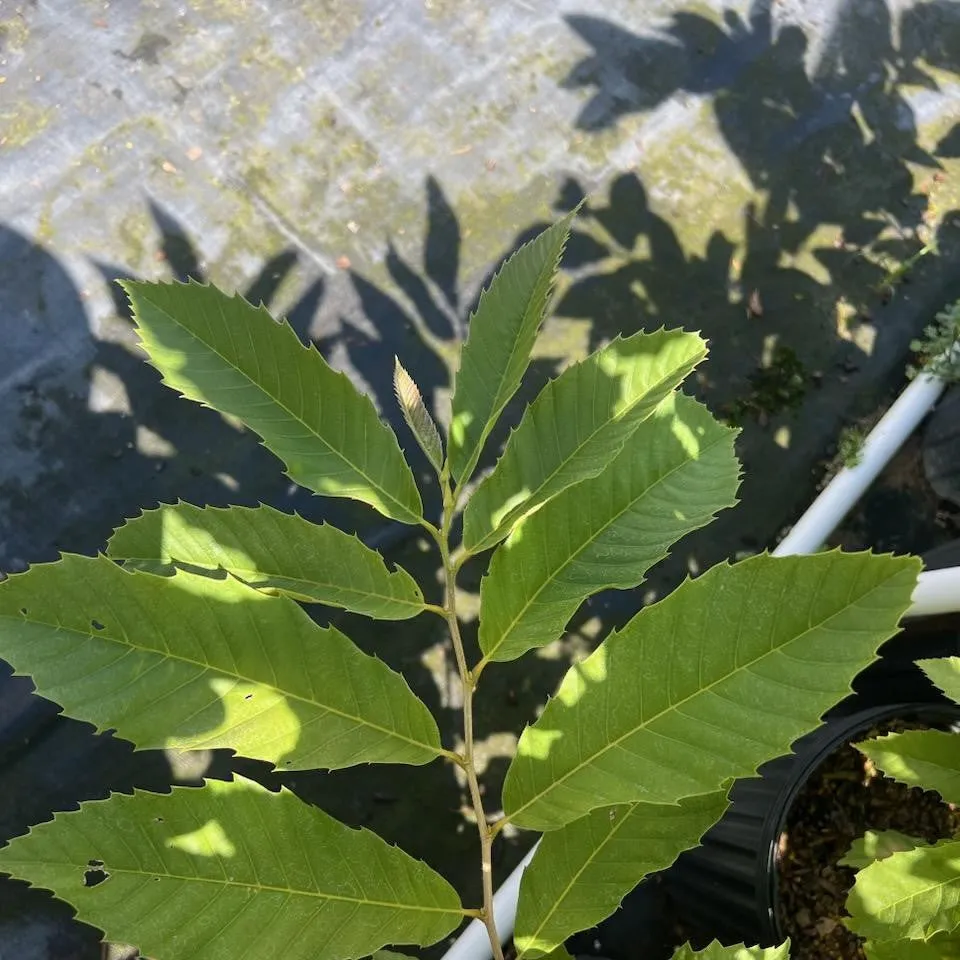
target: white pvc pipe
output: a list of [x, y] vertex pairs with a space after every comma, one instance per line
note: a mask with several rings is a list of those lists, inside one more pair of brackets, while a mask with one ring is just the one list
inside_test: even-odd
[[[493, 903], [493, 912], [497, 930], [501, 943], [505, 942], [512, 934], [515, 922], [521, 877], [526, 867], [530, 863], [539, 844], [539, 839], [495, 893]], [[490, 960], [492, 952], [486, 927], [482, 921], [474, 918], [441, 960]]]
[[911, 382], [865, 439], [857, 466], [842, 468], [824, 489], [773, 552], [777, 556], [812, 553], [819, 549], [937, 401], [945, 387], [944, 381], [922, 372]]
[[960, 567], [953, 567], [944, 569], [924, 572], [920, 574], [916, 588], [912, 596], [912, 604], [904, 616], [910, 617], [927, 616], [939, 614], [960, 612]]
[[[772, 553], [777, 556], [815, 552], [826, 540], [934, 405], [946, 387], [944, 381], [922, 372], [911, 382], [865, 439], [857, 466], [840, 470]], [[960, 566], [945, 570], [924, 572], [920, 575], [908, 617], [960, 611]], [[534, 856], [539, 840], [495, 893], [493, 905], [494, 919], [501, 944], [513, 934], [521, 876]], [[474, 919], [446, 953], [442, 960], [490, 960], [492, 954], [486, 928], [480, 920]]]

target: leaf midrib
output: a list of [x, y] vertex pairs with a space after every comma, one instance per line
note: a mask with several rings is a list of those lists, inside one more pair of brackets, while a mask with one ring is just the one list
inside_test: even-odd
[[53, 624], [27, 617], [13, 617], [8, 614], [0, 614], [0, 620], [5, 619], [18, 624], [27, 623], [70, 633], [77, 636], [98, 641], [109, 642], [161, 658], [181, 662], [211, 672], [233, 677], [239, 682], [244, 682], [270, 689], [282, 697], [300, 701], [312, 707], [322, 709], [337, 716], [426, 750], [437, 756], [441, 756], [441, 748], [411, 738], [333, 707], [312, 700], [308, 698], [282, 689], [274, 684], [259, 680], [188, 657], [159, 651], [130, 642], [122, 641], [103, 633], [92, 634], [59, 623]]
[[[566, 773], [552, 781], [546, 789], [542, 790], [521, 806], [504, 818], [506, 822], [513, 821], [520, 814], [555, 788], [636, 733], [649, 727], [664, 716], [677, 711], [689, 702], [736, 674], [740, 673], [779, 651], [788, 644], [796, 642], [812, 632], [818, 630], [854, 605], [858, 605], [877, 591], [885, 587], [888, 580], [899, 575], [903, 571], [898, 571], [857, 598], [856, 604], [849, 602], [843, 607], [780, 644], [767, 650], [759, 656], [738, 666], [705, 686], [700, 687], [688, 696], [671, 704], [664, 709], [645, 719], [639, 724], [605, 745], [599, 750], [580, 762]], [[597, 806], [613, 805], [615, 804], [600, 804]], [[586, 815], [591, 811], [587, 811], [582, 815]]]
[[[151, 878], [161, 877], [165, 879], [190, 883], [206, 883], [221, 886], [281, 893], [327, 900], [378, 907], [419, 912], [466, 915], [466, 911], [462, 908], [429, 907], [349, 897], [338, 895], [259, 883], [178, 875], [167, 872], [147, 871], [128, 868], [119, 868], [107, 864], [102, 868], [112, 876], [117, 874]], [[68, 868], [72, 870], [82, 866], [78, 863], [48, 860], [19, 860], [4, 856], [0, 862], [15, 866], [28, 867], [40, 864], [48, 868]]]
[[[597, 529], [596, 534], [587, 540], [564, 560], [540, 586], [509, 624], [502, 634], [502, 638], [488, 653], [484, 653], [482, 662], [490, 661], [522, 618], [547, 586], [604, 532], [630, 510], [637, 501], [648, 495], [650, 491], [660, 484], [667, 481], [676, 472], [687, 467], [691, 463], [702, 457], [685, 460], [658, 478], [635, 497], [620, 511], [613, 515], [610, 520]], [[725, 433], [713, 442], [703, 448], [704, 452], [709, 451], [729, 438], [729, 434]]]
[[[480, 553], [499, 540], [501, 531], [515, 521], [519, 512], [528, 504], [568, 465], [579, 455], [584, 447], [595, 439], [597, 435], [625, 418], [628, 413], [641, 403], [644, 398], [671, 380], [670, 376], [665, 375], [654, 384], [647, 388], [642, 395], [618, 414], [604, 421], [559, 464], [549, 476], [545, 478], [538, 488], [530, 494], [524, 502], [511, 509], [498, 524], [496, 528], [492, 530], [472, 548], [471, 552]], [[655, 413], [658, 405], [653, 407], [645, 420], [638, 421], [635, 430]], [[633, 435], [629, 433], [616, 452], [620, 452]], [[702, 350], [700, 359], [706, 354]]]
[[[301, 425], [326, 448], [370, 484], [372, 488], [407, 516], [417, 516], [413, 512], [368, 475], [361, 467], [354, 463], [316, 432], [312, 426], [259, 384], [245, 371], [233, 363], [214, 346], [202, 337], [180, 322], [171, 314], [153, 300], [149, 300], [154, 308], [180, 329], [187, 333], [190, 337], [207, 348], [229, 367], [242, 375], [250, 384]], [[219, 301], [216, 305], [225, 326], [230, 326], [222, 305]], [[143, 330], [143, 324], [138, 321], [137, 326]], [[339, 373], [331, 368], [334, 374]], [[284, 324], [277, 324], [282, 328]]]

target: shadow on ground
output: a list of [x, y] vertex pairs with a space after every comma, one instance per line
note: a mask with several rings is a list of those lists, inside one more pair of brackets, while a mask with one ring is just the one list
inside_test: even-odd
[[[620, 333], [678, 325], [702, 331], [711, 341], [711, 360], [691, 385], [718, 414], [744, 427], [739, 449], [746, 468], [744, 506], [682, 545], [645, 587], [585, 603], [557, 650], [487, 670], [477, 712], [485, 792], [497, 798], [516, 736], [576, 656], [658, 591], [724, 556], [761, 549], [813, 486], [812, 475], [793, 476], [786, 492], [780, 474], [796, 468], [794, 437], [807, 432], [806, 464], [825, 454], [823, 440], [900, 378], [907, 341], [935, 308], [958, 291], [949, 269], [960, 253], [960, 195], [945, 161], [960, 155], [960, 124], [926, 144], [922, 135], [924, 93], [955, 81], [960, 68], [960, 12], [954, 4], [933, 1], [906, 11], [896, 29], [883, 2], [850, 0], [812, 58], [808, 39], [797, 26], [775, 30], [768, 6], [756, 3], [745, 20], [729, 10], [720, 23], [694, 12], [678, 12], [659, 36], [638, 36], [598, 17], [570, 16], [568, 25], [593, 49], [563, 83], [592, 93], [577, 122], [590, 135], [683, 94], [698, 97], [748, 182], [743, 201], [728, 197], [726, 211], [704, 199], [706, 243], [690, 243], [687, 225], [665, 215], [663, 183], [627, 170], [589, 197], [574, 225], [555, 310], [525, 390], [512, 402], [494, 438], [501, 441], [535, 391], [559, 366]], [[137, 353], [122, 299], [107, 335], [90, 336], [83, 299], [52, 253], [8, 228], [0, 228], [0, 313], [33, 326], [25, 353], [8, 355], [0, 376], [14, 383], [8, 447], [46, 465], [42, 475], [23, 474], [0, 489], [0, 567], [10, 573], [65, 550], [89, 554], [101, 547], [113, 526], [142, 507], [179, 498], [210, 504], [265, 502], [358, 531], [417, 576], [434, 602], [439, 597], [435, 554], [418, 531], [383, 525], [364, 507], [314, 498], [292, 487], [275, 461], [250, 435], [168, 391]], [[464, 334], [478, 283], [459, 274], [463, 225], [438, 181], [426, 179], [425, 241], [418, 264], [391, 246], [385, 259], [391, 285], [373, 283], [359, 267], [344, 271], [363, 315], [344, 319], [336, 336], [316, 337], [318, 348], [369, 392], [413, 459], [429, 510], [436, 510], [436, 488], [392, 401], [392, 356], [399, 355], [442, 420], [448, 410], [451, 345]], [[448, 767], [404, 768], [402, 792], [389, 767], [289, 775], [284, 782], [348, 823], [367, 825], [444, 872], [472, 904], [478, 897], [474, 829], [464, 818], [466, 794]], [[0, 836], [10, 837], [72, 801], [115, 789], [169, 783], [172, 771], [164, 757], [142, 754], [138, 766], [125, 746], [109, 737], [94, 738], [29, 697], [26, 681], [4, 681], [9, 707], [16, 743], [5, 756], [5, 776], [23, 802], [4, 808]], [[438, 717], [447, 745], [456, 743], [460, 704], [451, 652], [440, 625], [422, 618], [383, 629], [359, 616], [333, 618], [359, 645], [401, 670]], [[170, 277], [204, 279], [196, 245], [167, 210], [151, 207]], [[59, 377], [56, 369], [30, 372], [30, 344], [53, 336], [89, 359], [83, 382]], [[244, 293], [269, 305], [298, 258], [293, 248], [266, 264]], [[326, 283], [318, 280], [302, 292], [287, 315], [301, 339], [309, 342]], [[559, 180], [555, 212], [571, 210], [587, 191], [576, 179]], [[516, 863], [527, 841], [507, 838], [497, 850], [499, 875]], [[476, 603], [481, 563], [464, 570], [465, 603]], [[120, 266], [99, 264], [105, 282], [126, 274]], [[586, 332], [574, 349], [566, 337], [574, 322]], [[532, 224], [517, 237], [512, 250], [546, 224]], [[671, 175], [684, 185], [682, 152]], [[475, 619], [467, 624], [467, 641], [475, 645]]]

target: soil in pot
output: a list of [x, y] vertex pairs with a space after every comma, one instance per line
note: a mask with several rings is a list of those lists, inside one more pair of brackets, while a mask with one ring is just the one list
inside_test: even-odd
[[[854, 840], [869, 830], [893, 830], [931, 842], [953, 836], [960, 828], [960, 812], [945, 804], [936, 793], [910, 788], [884, 777], [851, 745], [845, 745], [829, 756], [808, 781], [794, 801], [779, 841], [777, 855], [780, 926], [791, 939], [791, 960], [863, 960], [861, 941], [842, 924], [845, 900], [855, 878], [855, 870], [840, 864]], [[889, 732], [918, 728], [923, 725], [898, 722], [877, 727], [857, 739], [863, 740]]]

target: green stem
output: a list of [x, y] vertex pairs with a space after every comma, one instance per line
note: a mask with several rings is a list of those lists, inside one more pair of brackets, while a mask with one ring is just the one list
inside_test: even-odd
[[437, 539], [443, 561], [444, 577], [444, 608], [462, 687], [464, 747], [460, 763], [466, 776], [480, 839], [483, 895], [483, 907], [480, 915], [485, 925], [491, 945], [494, 960], [504, 960], [501, 946], [494, 921], [493, 907], [492, 847], [494, 835], [486, 819], [474, 759], [473, 698], [477, 680], [467, 665], [456, 609], [456, 576], [464, 555], [452, 556], [449, 546], [450, 533], [455, 511], [456, 501], [450, 487], [448, 474], [445, 469], [440, 478], [444, 500], [442, 524]]

